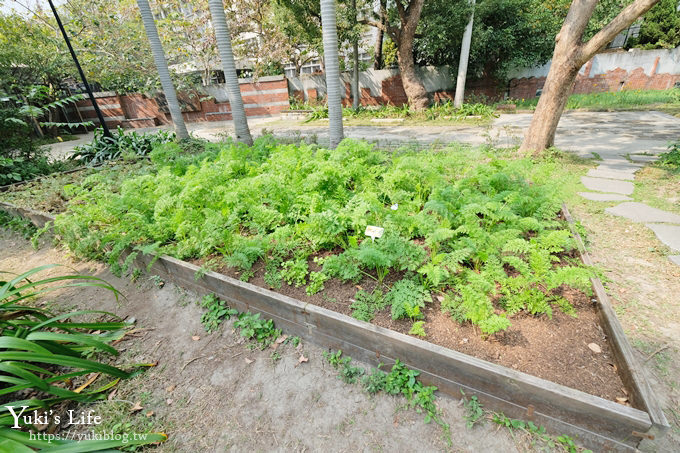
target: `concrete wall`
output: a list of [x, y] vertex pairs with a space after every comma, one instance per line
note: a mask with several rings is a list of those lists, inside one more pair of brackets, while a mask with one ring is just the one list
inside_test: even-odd
[[[672, 88], [676, 82], [680, 82], [680, 48], [675, 49], [618, 51], [597, 54], [580, 69], [573, 92], [579, 94], [598, 92], [626, 90], [662, 90]], [[510, 80], [507, 93], [509, 97], [517, 99], [536, 97], [536, 91], [542, 88], [550, 67], [550, 61], [544, 65], [531, 68], [524, 68], [512, 70], [509, 74]]]
[[[370, 69], [359, 74], [359, 84], [362, 105], [402, 105], [408, 101], [405, 94], [398, 69], [390, 69], [376, 70]], [[449, 67], [419, 67], [417, 71], [427, 91], [437, 99], [452, 99], [455, 84]], [[305, 98], [311, 101], [324, 98], [326, 94], [326, 87], [325, 74], [306, 74], [299, 77], [292, 77], [288, 79], [289, 95], [301, 100]], [[342, 84], [345, 88], [342, 96], [344, 105], [351, 105], [351, 73], [342, 73], [340, 77]]]

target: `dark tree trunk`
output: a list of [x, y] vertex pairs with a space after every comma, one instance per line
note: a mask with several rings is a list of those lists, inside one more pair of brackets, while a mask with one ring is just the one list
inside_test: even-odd
[[383, 65], [383, 58], [382, 53], [384, 34], [381, 29], [377, 29], [377, 35], [374, 50], [374, 69], [378, 70], [382, 69]]
[[413, 40], [402, 39], [398, 47], [397, 52], [399, 68], [403, 87], [407, 97], [409, 105], [413, 108], [417, 110], [426, 108], [429, 104], [429, 99], [428, 94], [423, 84], [420, 80], [417, 75], [413, 58]]
[[375, 45], [374, 50], [374, 69], [379, 70], [383, 68], [383, 46], [384, 34], [383, 27], [385, 26], [386, 20], [384, 13], [386, 6], [386, 0], [380, 0], [379, 22], [381, 26], [377, 28], [377, 33]]
[[430, 102], [427, 92], [423, 84], [417, 75], [413, 55], [413, 45], [416, 31], [424, 3], [424, 0], [411, 0], [407, 9], [404, 9], [400, 2], [397, 3], [401, 24], [401, 28], [396, 32], [397, 54], [402, 83], [410, 106], [417, 110], [426, 108]]

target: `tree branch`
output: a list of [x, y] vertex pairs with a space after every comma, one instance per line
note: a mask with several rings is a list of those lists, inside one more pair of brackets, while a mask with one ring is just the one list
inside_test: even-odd
[[383, 31], [383, 32], [387, 32], [387, 28], [385, 24], [369, 19], [360, 19], [359, 18], [358, 23], [365, 25], [368, 25], [379, 29]]
[[395, 2], [400, 19], [400, 21], [402, 25], [407, 23], [407, 13], [403, 5], [400, 0], [396, 0]]
[[359, 19], [358, 23], [371, 26], [379, 29], [386, 33], [396, 42], [398, 42], [397, 35], [399, 30], [398, 28], [385, 23], [378, 22], [374, 20], [368, 19]]
[[620, 33], [634, 22], [639, 17], [645, 13], [655, 5], [660, 0], [636, 0], [621, 11], [613, 20], [582, 46], [581, 55], [582, 64], [584, 64], [596, 53], [609, 43]]

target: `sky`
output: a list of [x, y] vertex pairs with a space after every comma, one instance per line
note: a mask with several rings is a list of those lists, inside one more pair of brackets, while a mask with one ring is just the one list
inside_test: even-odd
[[[13, 0], [0, 0], [0, 10], [4, 13], [10, 13], [13, 9], [21, 14], [27, 13], [25, 8], [19, 5], [21, 4], [28, 5], [31, 9], [35, 8], [36, 4], [40, 4], [43, 9], [49, 9], [49, 4], [47, 0], [21, 0], [17, 1]], [[56, 7], [62, 4], [67, 0], [52, 0]]]

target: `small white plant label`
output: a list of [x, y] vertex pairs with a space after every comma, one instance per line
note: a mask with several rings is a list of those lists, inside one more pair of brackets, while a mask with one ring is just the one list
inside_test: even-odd
[[384, 232], [384, 228], [375, 226], [369, 226], [371, 225], [367, 226], [365, 231], [365, 235], [371, 237], [372, 241], [374, 242], [375, 238], [379, 238], [382, 236]]
[[391, 205], [390, 209], [396, 211], [398, 208], [398, 204], [396, 203], [392, 205]]

